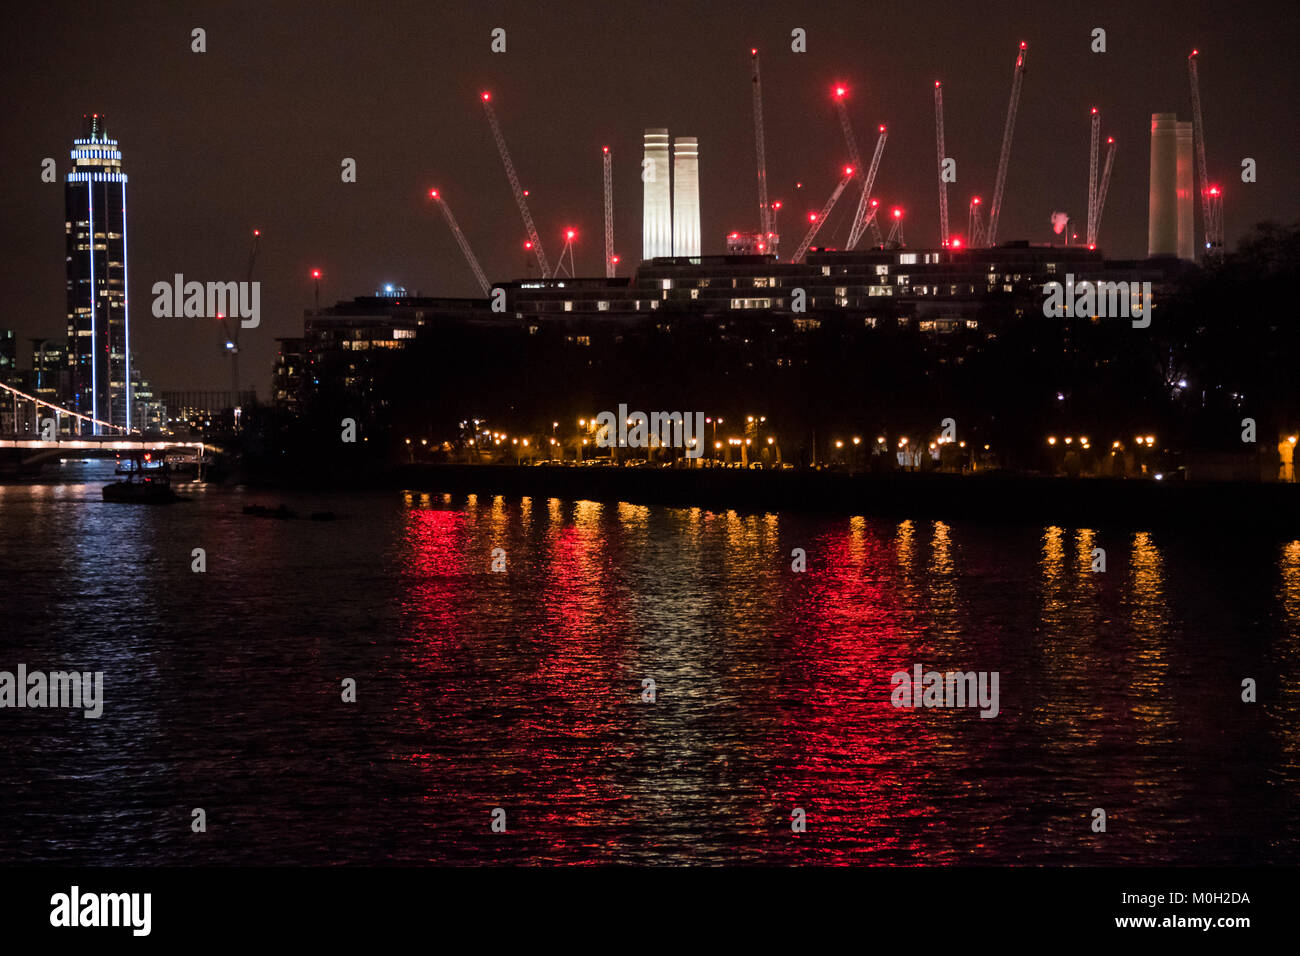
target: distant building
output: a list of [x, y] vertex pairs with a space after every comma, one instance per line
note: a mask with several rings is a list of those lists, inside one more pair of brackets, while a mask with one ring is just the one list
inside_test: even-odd
[[[74, 410], [121, 427], [132, 428], [130, 329], [127, 308], [127, 240], [126, 175], [122, 172], [121, 155], [116, 141], [107, 138], [103, 115], [86, 116], [83, 137], [74, 140], [72, 171], [68, 173], [65, 186], [68, 350], [71, 375], [69, 401]], [[102, 426], [83, 424], [83, 428], [100, 434]]]
[[132, 417], [133, 428], [144, 433], [164, 433], [168, 431], [168, 416], [165, 403], [156, 396], [152, 385], [140, 376], [138, 369], [132, 368], [132, 399], [134, 406]]
[[17, 340], [13, 330], [0, 329], [0, 383], [11, 385], [16, 385], [18, 380], [17, 355]]
[[234, 409], [252, 406], [256, 401], [255, 391], [250, 390], [234, 393], [228, 390], [187, 390], [183, 391], [163, 391], [157, 405], [163, 417], [164, 430], [179, 434], [229, 430], [235, 427]]
[[[304, 328], [302, 336], [277, 338], [279, 347], [273, 373], [272, 404], [286, 411], [299, 412], [318, 391], [323, 382], [339, 387], [357, 401], [359, 414], [367, 414], [374, 399], [376, 377], [381, 375], [388, 359], [412, 343], [419, 331], [429, 324], [462, 322], [499, 324], [507, 318], [490, 311], [487, 299], [403, 297], [404, 288], [387, 286], [379, 293], [304, 313]], [[518, 324], [512, 315], [507, 321]]]
[[882, 323], [905, 325], [914, 321], [922, 332], [941, 332], [978, 323], [992, 305], [1003, 315], [1042, 318], [1043, 286], [1073, 274], [1076, 280], [1151, 281], [1158, 285], [1168, 278], [1161, 267], [1141, 261], [1107, 261], [1100, 250], [1011, 242], [992, 249], [907, 249], [858, 251], [813, 250], [798, 264], [763, 255], [738, 255], [660, 258], [641, 263], [632, 278], [503, 282], [508, 310], [520, 318], [573, 323], [595, 319], [611, 323], [632, 317], [661, 316], [661, 320], [768, 311], [788, 315], [805, 324], [820, 314], [835, 313], [872, 326]]
[[668, 129], [652, 128], [644, 131], [644, 150], [642, 171], [643, 193], [643, 258], [648, 259], [664, 256], [671, 256], [673, 243], [671, 197], [671, 174]]
[[701, 256], [701, 233], [698, 158], [698, 140], [694, 137], [678, 137], [674, 139], [673, 176], [673, 257], [697, 257]]
[[1179, 122], [1175, 113], [1154, 113], [1151, 118], [1148, 213], [1148, 257], [1177, 257], [1191, 262], [1195, 255], [1194, 226], [1193, 127], [1191, 122]]

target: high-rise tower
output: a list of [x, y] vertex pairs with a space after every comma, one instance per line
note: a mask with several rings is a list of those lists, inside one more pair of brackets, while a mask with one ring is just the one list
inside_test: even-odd
[[673, 208], [672, 213], [673, 235], [673, 255], [679, 257], [699, 257], [701, 253], [701, 237], [698, 162], [698, 140], [694, 137], [676, 137], [673, 141]]
[[[72, 171], [67, 174], [65, 191], [68, 341], [72, 407], [83, 414], [128, 429], [132, 428], [130, 348], [127, 281], [127, 236], [126, 175], [122, 172], [121, 155], [115, 140], [107, 139], [104, 116], [97, 114], [85, 117], [82, 137], [74, 140]], [[83, 430], [101, 434], [102, 426], [83, 423]]]
[[671, 256], [673, 242], [670, 182], [669, 139], [668, 129], [646, 129], [644, 133], [644, 160], [642, 169], [643, 189], [643, 259]]

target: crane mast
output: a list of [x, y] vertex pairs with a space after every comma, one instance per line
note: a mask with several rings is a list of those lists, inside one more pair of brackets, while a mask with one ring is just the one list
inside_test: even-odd
[[867, 215], [866, 222], [866, 226], [871, 230], [874, 246], [875, 248], [884, 249], [885, 244], [885, 240], [879, 227], [878, 218], [879, 205], [878, 200], [871, 200], [871, 208]]
[[763, 112], [759, 58], [757, 49], [751, 49], [753, 118], [754, 119], [760, 216], [760, 232], [764, 242], [772, 231], [771, 224], [771, 213], [768, 201]]
[[1211, 185], [1208, 178], [1205, 151], [1204, 133], [1197, 64], [1198, 50], [1193, 50], [1188, 59], [1188, 64], [1193, 111], [1194, 131], [1202, 204], [1203, 225], [1206, 256], [1217, 257], [1222, 252], [1223, 236], [1221, 194], [1217, 187]]
[[845, 102], [846, 88], [842, 86], [837, 86], [834, 92], [837, 111], [848, 150], [851, 165], [860, 174], [862, 170], [862, 166], [856, 140], [853, 133]]
[[1086, 227], [1086, 242], [1091, 249], [1096, 246], [1098, 194], [1098, 170], [1100, 123], [1100, 115], [1097, 109], [1093, 108], [1091, 114], [1089, 176], [1087, 218]]
[[603, 147], [602, 161], [603, 171], [604, 230], [605, 246], [605, 269], [607, 278], [613, 278], [615, 274], [615, 265], [613, 230], [612, 177], [611, 155], [608, 147]]
[[794, 263], [801, 262], [808, 249], [826, 220], [829, 216], [841, 195], [855, 174], [855, 167], [847, 167], [842, 178], [821, 210], [817, 215], [790, 261]]
[[903, 218], [901, 209], [895, 209], [893, 212], [893, 223], [889, 233], [883, 244], [884, 247], [891, 248], [901, 248], [905, 246], [905, 240], [903, 232]]
[[941, 246], [945, 247], [949, 246], [949, 223], [947, 185], [943, 177], [943, 166], [945, 155], [944, 115], [941, 82], [935, 81], [934, 94], [936, 125], [936, 144], [939, 187], [940, 229]]
[[[238, 403], [239, 387], [239, 330], [241, 323], [237, 321], [232, 324], [228, 316], [219, 315], [225, 334], [224, 348], [231, 360], [231, 395], [232, 407]], [[252, 282], [255, 265], [259, 249], [260, 229], [253, 229], [246, 274], [248, 283]]]
[[855, 248], [867, 226], [866, 218], [869, 199], [879, 168], [887, 137], [887, 128], [882, 123], [879, 127], [879, 135], [869, 170], [863, 182], [863, 189], [857, 209], [846, 248], [850, 250]]
[[430, 192], [431, 198], [438, 203], [443, 215], [478, 283], [485, 297], [490, 295], [491, 286], [472, 251], [466, 238], [459, 226], [446, 201], [441, 196], [439, 191], [435, 189]]
[[1021, 42], [1014, 69], [1012, 87], [1008, 107], [992, 202], [990, 207], [986, 237], [986, 244], [991, 247], [995, 246], [1012, 141], [1027, 51], [1027, 43]]
[[490, 93], [484, 92], [481, 97], [492, 132], [531, 243], [531, 248], [537, 259], [543, 278], [549, 276], [550, 270], [538, 233], [527, 205], [526, 199], [492, 106]]
[[984, 232], [981, 211], [981, 198], [975, 195], [970, 202], [968, 210], [968, 242], [971, 247], [978, 248], [984, 244]]
[[1095, 245], [1098, 240], [1100, 227], [1116, 151], [1116, 145], [1113, 137], [1108, 137], [1108, 149], [1100, 184], [1097, 195], [1095, 224], [1093, 238], [1091, 245]]

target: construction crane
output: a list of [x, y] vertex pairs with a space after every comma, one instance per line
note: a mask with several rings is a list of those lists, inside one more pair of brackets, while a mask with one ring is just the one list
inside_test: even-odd
[[612, 168], [609, 148], [606, 145], [603, 149], [603, 200], [604, 204], [605, 260], [605, 270], [607, 279], [615, 277], [617, 261], [614, 251], [613, 223], [612, 188]]
[[1206, 255], [1213, 258], [1221, 254], [1223, 242], [1222, 195], [1217, 185], [1212, 185], [1208, 178], [1205, 150], [1204, 129], [1200, 96], [1197, 64], [1198, 50], [1194, 49], [1188, 59], [1188, 64], [1193, 111], [1194, 131], [1202, 204], [1203, 225]]
[[855, 174], [855, 167], [849, 166], [844, 168], [844, 174], [820, 212], [812, 215], [810, 227], [790, 261], [798, 264], [802, 259], [843, 192]]
[[552, 278], [558, 278], [561, 274], [561, 270], [565, 269], [565, 255], [568, 254], [569, 262], [567, 269], [567, 273], [570, 278], [575, 277], [575, 271], [573, 247], [573, 241], [576, 236], [576, 231], [570, 227], [565, 233], [565, 242], [563, 246]]
[[837, 85], [834, 89], [834, 99], [848, 150], [850, 162], [854, 169], [861, 173], [862, 169], [859, 152], [848, 115], [845, 100], [848, 90], [842, 85]]
[[873, 198], [870, 204], [871, 208], [867, 215], [866, 225], [870, 230], [872, 234], [874, 248], [884, 249], [885, 240], [880, 229], [878, 219], [879, 201]]
[[863, 183], [863, 188], [846, 248], [850, 250], [855, 248], [867, 226], [866, 216], [868, 211], [869, 198], [878, 172], [887, 136], [887, 128], [883, 124], [878, 127], [879, 134], [871, 164]]
[[521, 186], [492, 105], [490, 92], [485, 91], [480, 96], [499, 152], [531, 243], [531, 250], [536, 257], [544, 279], [550, 275], [550, 268], [526, 201], [526, 195]]
[[[238, 320], [232, 324], [229, 316], [219, 313], [217, 318], [221, 321], [224, 332], [223, 350], [231, 359], [231, 394], [232, 406], [238, 403], [239, 385], [239, 329], [242, 325]], [[247, 282], [252, 283], [255, 265], [259, 249], [260, 229], [253, 229], [246, 273]]]
[[901, 248], [905, 245], [905, 241], [903, 233], [903, 212], [901, 208], [895, 207], [891, 214], [893, 222], [889, 233], [883, 244], [884, 247], [893, 249]]
[[939, 184], [940, 232], [941, 246], [945, 247], [949, 246], [949, 229], [947, 185], [943, 177], [943, 167], [945, 156], [944, 116], [941, 83], [935, 80], [934, 95], [936, 126], [936, 144]]
[[990, 207], [985, 244], [990, 247], [996, 245], [998, 227], [1005, 186], [1007, 171], [1027, 52], [1027, 43], [1021, 41], [1013, 73], [1013, 78], [995, 184], [994, 193]]
[[1089, 248], [1095, 248], [1098, 240], [1100, 227], [1116, 151], [1116, 144], [1113, 137], [1107, 137], [1108, 150], [1100, 183], [1097, 194], [1095, 224], [1093, 238], [1089, 244]]
[[981, 210], [982, 199], [978, 196], [973, 196], [970, 201], [968, 211], [968, 243], [970, 247], [977, 248], [983, 245], [984, 234]]
[[429, 196], [438, 204], [449, 227], [455, 238], [466, 261], [474, 275], [485, 297], [490, 295], [491, 287], [465, 236], [459, 226], [448, 204], [437, 189], [432, 189]]
[[1100, 112], [1094, 107], [1091, 111], [1089, 178], [1086, 232], [1086, 240], [1089, 248], [1096, 248], [1096, 230], [1098, 187], [1098, 170], [1100, 123]]
[[764, 125], [759, 58], [757, 48], [751, 48], [752, 86], [753, 115], [755, 130], [755, 135], [760, 216], [760, 234], [765, 242], [773, 230], [771, 226], [771, 210], [768, 202], [765, 151]]

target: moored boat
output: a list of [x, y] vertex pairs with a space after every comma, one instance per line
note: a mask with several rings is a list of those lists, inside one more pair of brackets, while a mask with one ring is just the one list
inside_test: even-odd
[[181, 499], [171, 490], [169, 471], [165, 463], [157, 466], [146, 467], [146, 462], [141, 456], [137, 455], [115, 468], [116, 473], [126, 475], [125, 480], [117, 481], [104, 485], [102, 491], [105, 502], [130, 503], [167, 503]]

